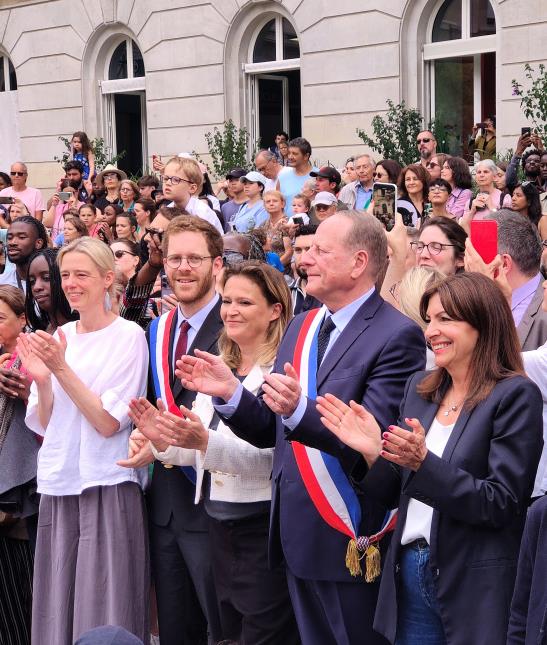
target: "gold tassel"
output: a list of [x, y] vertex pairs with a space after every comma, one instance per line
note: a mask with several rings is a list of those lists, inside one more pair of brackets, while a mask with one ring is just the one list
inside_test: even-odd
[[381, 555], [379, 550], [376, 545], [372, 544], [366, 549], [365, 567], [366, 571], [365, 575], [365, 579], [367, 583], [373, 582], [381, 573]]
[[356, 541], [355, 539], [351, 539], [348, 544], [346, 556], [346, 566], [351, 574], [351, 575], [355, 577], [362, 574], [362, 571], [360, 563], [360, 557]]

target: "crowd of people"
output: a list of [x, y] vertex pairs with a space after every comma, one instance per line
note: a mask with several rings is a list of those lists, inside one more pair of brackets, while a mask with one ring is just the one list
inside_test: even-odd
[[[152, 633], [162, 645], [345, 645], [393, 643], [397, 645], [527, 645], [544, 642], [547, 625], [547, 498], [547, 155], [537, 135], [522, 134], [513, 160], [503, 168], [486, 154], [472, 167], [462, 158], [437, 153], [434, 134], [426, 130], [416, 136], [416, 162], [404, 167], [394, 160], [356, 154], [341, 168], [313, 166], [311, 143], [279, 132], [272, 147], [256, 153], [253, 168], [233, 168], [215, 185], [203, 165], [187, 154], [153, 161], [153, 172], [135, 182], [111, 164], [97, 172], [86, 133], [73, 133], [73, 156], [49, 201], [28, 184], [28, 166], [16, 161], [0, 178], [0, 239], [4, 247], [0, 283], [0, 645], [149, 644]], [[469, 239], [473, 221], [496, 222], [496, 257], [484, 259]], [[397, 185], [398, 195], [393, 222], [376, 216], [374, 183]]]

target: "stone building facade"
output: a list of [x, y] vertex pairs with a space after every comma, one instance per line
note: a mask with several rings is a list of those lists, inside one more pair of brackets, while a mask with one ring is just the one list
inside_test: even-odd
[[442, 125], [447, 149], [463, 152], [472, 125], [490, 114], [497, 114], [498, 150], [513, 147], [524, 121], [517, 98], [512, 96], [511, 79], [524, 80], [524, 63], [547, 61], [547, 0], [537, 0], [251, 0], [0, 0], [0, 168], [4, 171], [15, 158], [28, 162], [32, 185], [48, 189], [60, 170], [52, 158], [63, 151], [58, 137], [83, 129], [91, 136], [103, 136], [114, 150], [124, 148], [130, 153], [120, 165], [134, 171], [149, 166], [152, 152], [165, 156], [183, 151], [207, 152], [204, 134], [230, 117], [268, 145], [277, 129], [287, 130], [291, 137], [303, 134], [314, 144], [313, 160], [339, 164], [363, 147], [355, 129], [370, 129], [372, 117], [386, 109], [386, 99], [403, 100]]

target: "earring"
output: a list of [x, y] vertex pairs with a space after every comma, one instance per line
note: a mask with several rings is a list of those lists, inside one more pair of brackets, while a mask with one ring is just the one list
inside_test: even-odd
[[108, 291], [105, 292], [104, 301], [104, 307], [106, 312], [110, 311], [112, 309], [112, 305], [110, 295]]

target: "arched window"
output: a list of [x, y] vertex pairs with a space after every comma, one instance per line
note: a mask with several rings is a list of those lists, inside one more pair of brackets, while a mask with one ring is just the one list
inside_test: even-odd
[[435, 120], [441, 149], [452, 154], [462, 155], [472, 161], [472, 151], [468, 146], [468, 140], [474, 124], [481, 122], [487, 117], [495, 114], [496, 96], [496, 22], [493, 8], [489, 0], [441, 0], [432, 13], [428, 31], [428, 41], [424, 46], [424, 60], [426, 64], [426, 76], [429, 80], [430, 114]]
[[118, 38], [111, 42], [110, 52], [107, 56], [104, 74], [104, 80], [100, 83], [104, 106], [103, 129], [106, 142], [114, 155], [124, 153], [123, 157], [118, 162], [118, 166], [130, 175], [142, 174], [146, 157], [147, 140], [145, 86], [145, 68], [142, 54], [136, 42], [130, 37]]
[[288, 19], [280, 15], [270, 15], [264, 23], [264, 18], [257, 26], [250, 42], [248, 57], [245, 69], [248, 103], [248, 113], [250, 117], [248, 124], [252, 141], [259, 139], [261, 148], [273, 145], [276, 132], [286, 131], [292, 139], [301, 134], [300, 50], [298, 38], [294, 27]]
[[0, 54], [0, 92], [17, 90], [17, 82], [15, 69], [10, 59], [6, 56]]

